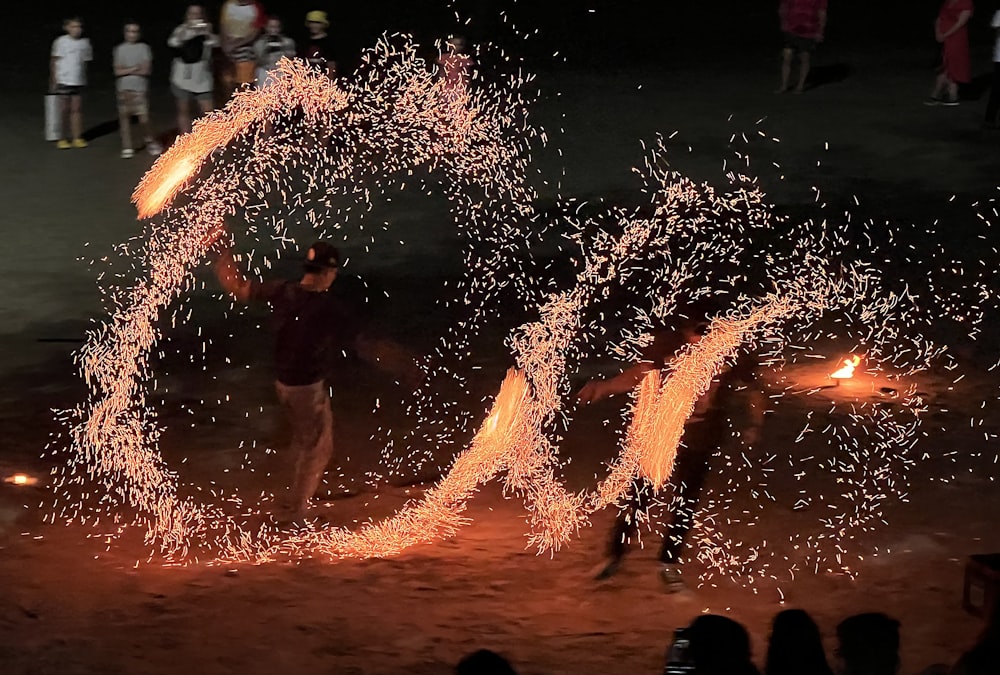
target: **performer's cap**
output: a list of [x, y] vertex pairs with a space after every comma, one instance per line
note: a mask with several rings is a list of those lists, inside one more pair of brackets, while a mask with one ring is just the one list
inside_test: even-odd
[[318, 241], [311, 245], [307, 252], [304, 262], [304, 266], [307, 271], [317, 272], [326, 269], [337, 269], [340, 265], [340, 254], [337, 248], [325, 242]]

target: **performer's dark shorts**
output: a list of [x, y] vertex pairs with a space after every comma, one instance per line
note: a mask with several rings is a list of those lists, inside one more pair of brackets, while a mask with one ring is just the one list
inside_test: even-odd
[[52, 93], [62, 96], [78, 96], [82, 95], [84, 88], [83, 86], [68, 85], [62, 84], [57, 84]]
[[176, 99], [195, 100], [199, 102], [206, 101], [212, 102], [213, 98], [213, 91], [201, 92], [193, 92], [179, 87], [172, 83], [171, 82], [170, 88], [173, 95]]
[[811, 53], [815, 51], [817, 43], [816, 39], [801, 36], [786, 32], [783, 33], [784, 41], [784, 48], [792, 50], [798, 53]]

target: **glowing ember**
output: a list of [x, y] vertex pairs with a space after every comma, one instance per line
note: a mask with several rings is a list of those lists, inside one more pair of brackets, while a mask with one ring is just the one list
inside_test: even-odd
[[855, 370], [860, 363], [861, 359], [858, 355], [852, 355], [851, 357], [843, 361], [843, 366], [829, 375], [830, 378], [837, 380], [841, 380], [853, 378]]
[[7, 483], [19, 486], [31, 486], [36, 485], [38, 481], [37, 478], [24, 474], [19, 473], [5, 478], [4, 481]]

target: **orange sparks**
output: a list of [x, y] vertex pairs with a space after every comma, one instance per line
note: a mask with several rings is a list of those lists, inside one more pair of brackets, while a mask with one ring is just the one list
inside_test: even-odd
[[[912, 297], [878, 293], [870, 267], [845, 265], [816, 242], [838, 241], [804, 227], [794, 236], [795, 251], [767, 254], [769, 283], [754, 297], [731, 291], [731, 312], [715, 319], [702, 341], [680, 352], [664, 373], [652, 372], [640, 383], [624, 443], [608, 474], [592, 492], [570, 493], [561, 483], [557, 425], [571, 421], [565, 408], [570, 377], [592, 353], [599, 322], [587, 313], [614, 289], [648, 290], [648, 304], [629, 317], [638, 330], [624, 334], [611, 348], [619, 358], [633, 358], [641, 333], [676, 311], [682, 292], [697, 297], [718, 292], [715, 264], [762, 256], [752, 229], [771, 227], [763, 193], [742, 175], [727, 195], [666, 170], [662, 142], [646, 167], [649, 191], [655, 193], [653, 214], [616, 211], [615, 228], [581, 220], [565, 237], [581, 250], [575, 288], [556, 293], [519, 264], [544, 229], [529, 182], [530, 142], [545, 136], [528, 123], [518, 80], [491, 87], [476, 81], [455, 90], [434, 77], [409, 41], [399, 50], [384, 41], [364, 55], [372, 67], [368, 75], [336, 83], [286, 59], [264, 89], [240, 91], [223, 110], [208, 115], [158, 160], [132, 194], [140, 219], [167, 211], [161, 222], [150, 222], [141, 279], [117, 297], [112, 316], [92, 335], [77, 358], [93, 396], [68, 416], [74, 461], [56, 482], [59, 498], [95, 484], [100, 505], [69, 504], [51, 520], [108, 517], [120, 527], [145, 527], [146, 541], [170, 561], [203, 559], [262, 562], [285, 556], [369, 557], [393, 555], [412, 545], [451, 536], [468, 520], [462, 513], [480, 485], [499, 478], [506, 493], [522, 497], [529, 514], [529, 543], [553, 551], [574, 536], [594, 511], [616, 503], [640, 473], [659, 488], [668, 481], [692, 407], [733, 355], [765, 336], [774, 343], [808, 344], [822, 314], [836, 307], [907, 322], [917, 310]], [[234, 215], [243, 214], [259, 247], [242, 262], [259, 278], [277, 241], [283, 253], [293, 242], [283, 218], [309, 223], [318, 229], [341, 227], [392, 186], [412, 185], [431, 174], [444, 185], [457, 231], [475, 243], [466, 260], [468, 321], [447, 333], [446, 350], [460, 358], [471, 353], [470, 340], [486, 323], [492, 299], [510, 285], [539, 318], [518, 328], [508, 340], [518, 368], [509, 371], [489, 412], [466, 450], [455, 453], [449, 433], [426, 435], [413, 445], [428, 457], [441, 446], [454, 461], [439, 483], [388, 519], [352, 530], [332, 528], [290, 534], [269, 523], [252, 527], [234, 513], [238, 497], [212, 490], [213, 503], [180, 496], [178, 477], [160, 457], [156, 413], [148, 401], [152, 350], [176, 317], [166, 315], [169, 304], [195, 287], [195, 271]], [[896, 489], [889, 469], [863, 473], [883, 483], [849, 485], [851, 510], [819, 522], [838, 535], [875, 517], [882, 499]], [[916, 429], [875, 412], [866, 418], [879, 432], [871, 448], [849, 448], [861, 462], [877, 454], [886, 468]], [[419, 394], [416, 417], [428, 427], [470, 410], [451, 405], [434, 408], [437, 392], [430, 386]], [[736, 549], [708, 527], [701, 546], [718, 569], [738, 569]], [[915, 337], [900, 364], [919, 369], [939, 352], [927, 341]], [[220, 151], [237, 150], [238, 161], [207, 164]], [[883, 348], [903, 335], [886, 328], [875, 339]], [[844, 447], [854, 441], [850, 431], [831, 427]], [[270, 230], [254, 213], [276, 211]], [[399, 448], [387, 443], [382, 455], [388, 465]], [[862, 359], [847, 359], [850, 366], [849, 378]], [[655, 270], [654, 284], [638, 275]], [[826, 268], [837, 259], [837, 274]]]
[[323, 75], [307, 67], [303, 63], [285, 58], [280, 61], [268, 83], [262, 90], [246, 90], [237, 92], [223, 111], [215, 111], [196, 121], [191, 132], [177, 139], [173, 146], [159, 158], [134, 191], [131, 199], [136, 205], [139, 219], [149, 218], [161, 212], [189, 182], [212, 153], [230, 143], [253, 124], [262, 121], [275, 112], [285, 112], [295, 107], [296, 102], [303, 98], [302, 107], [314, 114], [316, 109], [338, 110], [346, 106], [346, 95]]

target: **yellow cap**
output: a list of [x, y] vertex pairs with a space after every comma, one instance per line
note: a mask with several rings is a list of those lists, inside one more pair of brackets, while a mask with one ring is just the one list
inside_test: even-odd
[[325, 26], [329, 26], [329, 22], [325, 11], [319, 11], [317, 10], [308, 12], [306, 16], [306, 23], [321, 23]]

